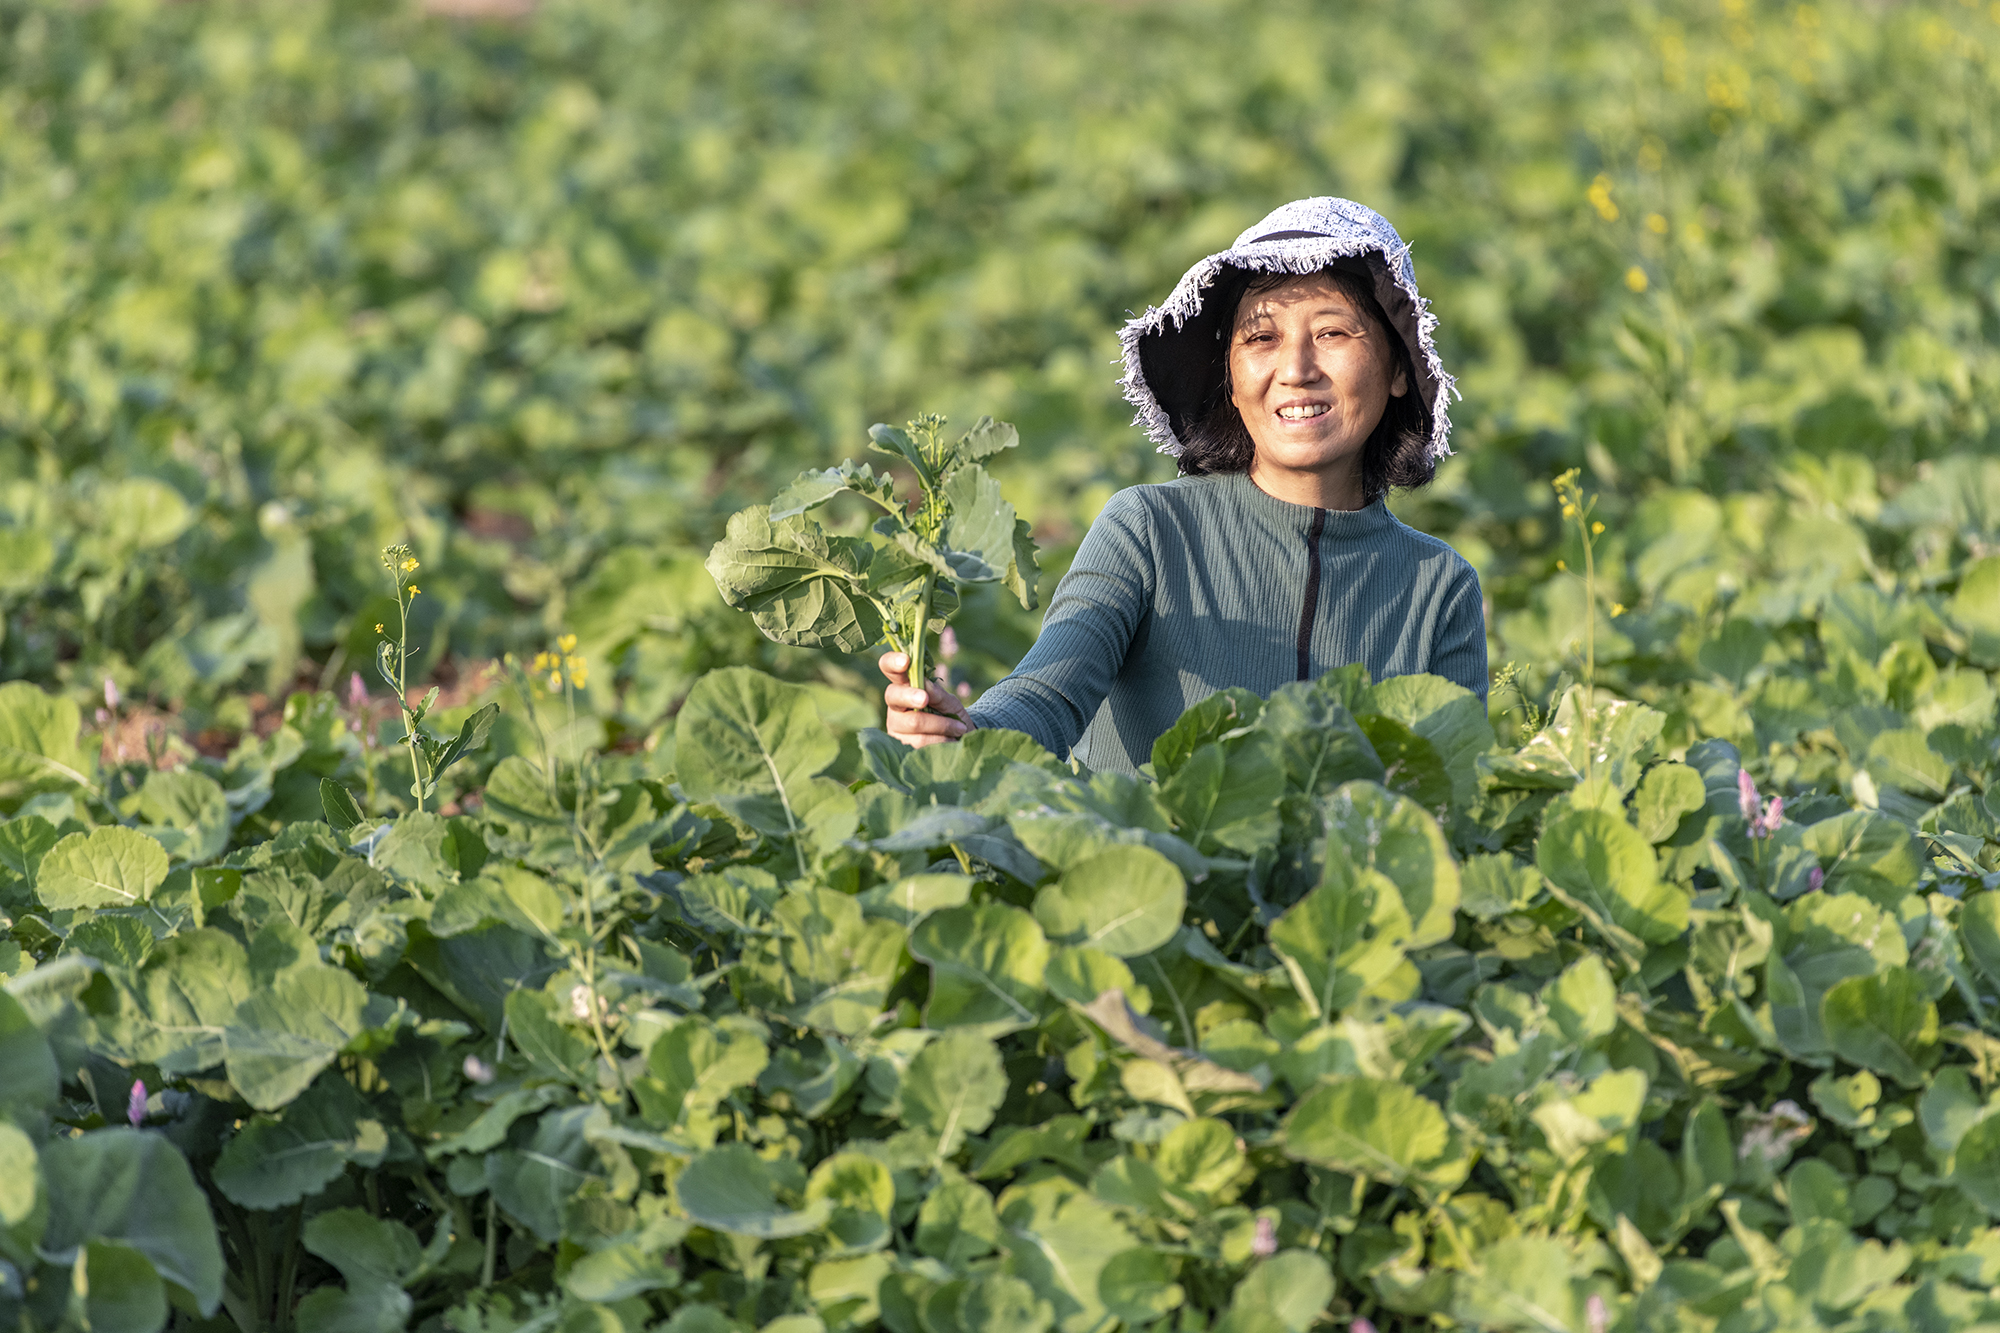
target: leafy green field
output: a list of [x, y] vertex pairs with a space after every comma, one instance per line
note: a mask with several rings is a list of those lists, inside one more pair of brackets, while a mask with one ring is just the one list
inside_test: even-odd
[[[393, 4], [0, 4], [0, 1128], [0, 1327], [30, 1329], [842, 1331], [1404, 1328], [1727, 1331], [2000, 1326], [2000, 545], [2000, 7], [1968, 5], [1049, 5], [544, 4], [519, 21], [452, 21]], [[979, 455], [1042, 547], [1042, 594], [1113, 488], [1166, 477], [1111, 388], [1117, 323], [1276, 202], [1326, 191], [1375, 203], [1404, 231], [1465, 397], [1438, 485], [1393, 503], [1479, 567], [1497, 671], [1490, 706], [1439, 679], [1332, 676], [1272, 697], [1216, 696], [1162, 740], [1147, 780], [1088, 776], [1006, 732], [912, 754], [885, 741], [860, 626], [918, 624], [948, 588], [921, 571], [827, 650], [771, 644], [702, 567], [728, 516], [920, 410], [1015, 421], [1021, 447]], [[954, 620], [959, 678], [990, 684], [1033, 638], [1023, 548], [996, 525]], [[408, 623], [388, 675], [444, 689], [413, 748], [375, 666]], [[941, 509], [912, 516], [916, 549], [956, 542]]]

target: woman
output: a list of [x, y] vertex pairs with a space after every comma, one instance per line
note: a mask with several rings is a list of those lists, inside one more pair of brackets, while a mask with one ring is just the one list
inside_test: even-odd
[[941, 685], [911, 686], [904, 654], [885, 654], [887, 731], [913, 747], [958, 739], [976, 727], [1024, 730], [1060, 756], [1072, 752], [1091, 769], [1132, 773], [1183, 710], [1219, 689], [1239, 685], [1266, 696], [1281, 684], [1358, 661], [1376, 678], [1430, 671], [1486, 695], [1487, 669], [1482, 597], [1475, 572], [1447, 544], [1402, 525], [1382, 503], [1389, 486], [1423, 486], [1448, 448], [1447, 395], [1453, 391], [1431, 340], [1435, 320], [1418, 294], [1407, 248], [1381, 215], [1344, 199], [1316, 198], [1285, 205], [1185, 274], [1166, 303], [1125, 326], [1125, 392], [1150, 436], [1179, 461], [1179, 478], [1118, 492], [1089, 530], [1052, 599], [1038, 640], [1017, 669], [967, 709]]

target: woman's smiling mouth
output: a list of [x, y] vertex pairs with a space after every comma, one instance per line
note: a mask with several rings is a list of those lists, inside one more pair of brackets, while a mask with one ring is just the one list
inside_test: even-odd
[[1277, 409], [1277, 415], [1282, 419], [1295, 421], [1312, 419], [1325, 414], [1331, 410], [1330, 404], [1322, 403], [1286, 404]]

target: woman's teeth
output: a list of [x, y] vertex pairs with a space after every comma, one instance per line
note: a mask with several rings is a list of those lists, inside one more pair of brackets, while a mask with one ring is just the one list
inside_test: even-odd
[[1290, 406], [1278, 409], [1278, 414], [1282, 419], [1295, 420], [1309, 419], [1326, 413], [1330, 408], [1323, 403], [1299, 406]]

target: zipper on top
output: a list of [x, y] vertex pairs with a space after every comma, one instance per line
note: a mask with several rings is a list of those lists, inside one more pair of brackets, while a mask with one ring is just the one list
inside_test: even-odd
[[1304, 681], [1311, 679], [1311, 642], [1316, 616], [1321, 576], [1321, 556], [1320, 541], [1326, 520], [1326, 510], [1316, 508], [1307, 538], [1308, 554], [1308, 569], [1297, 639], [1297, 680]]

